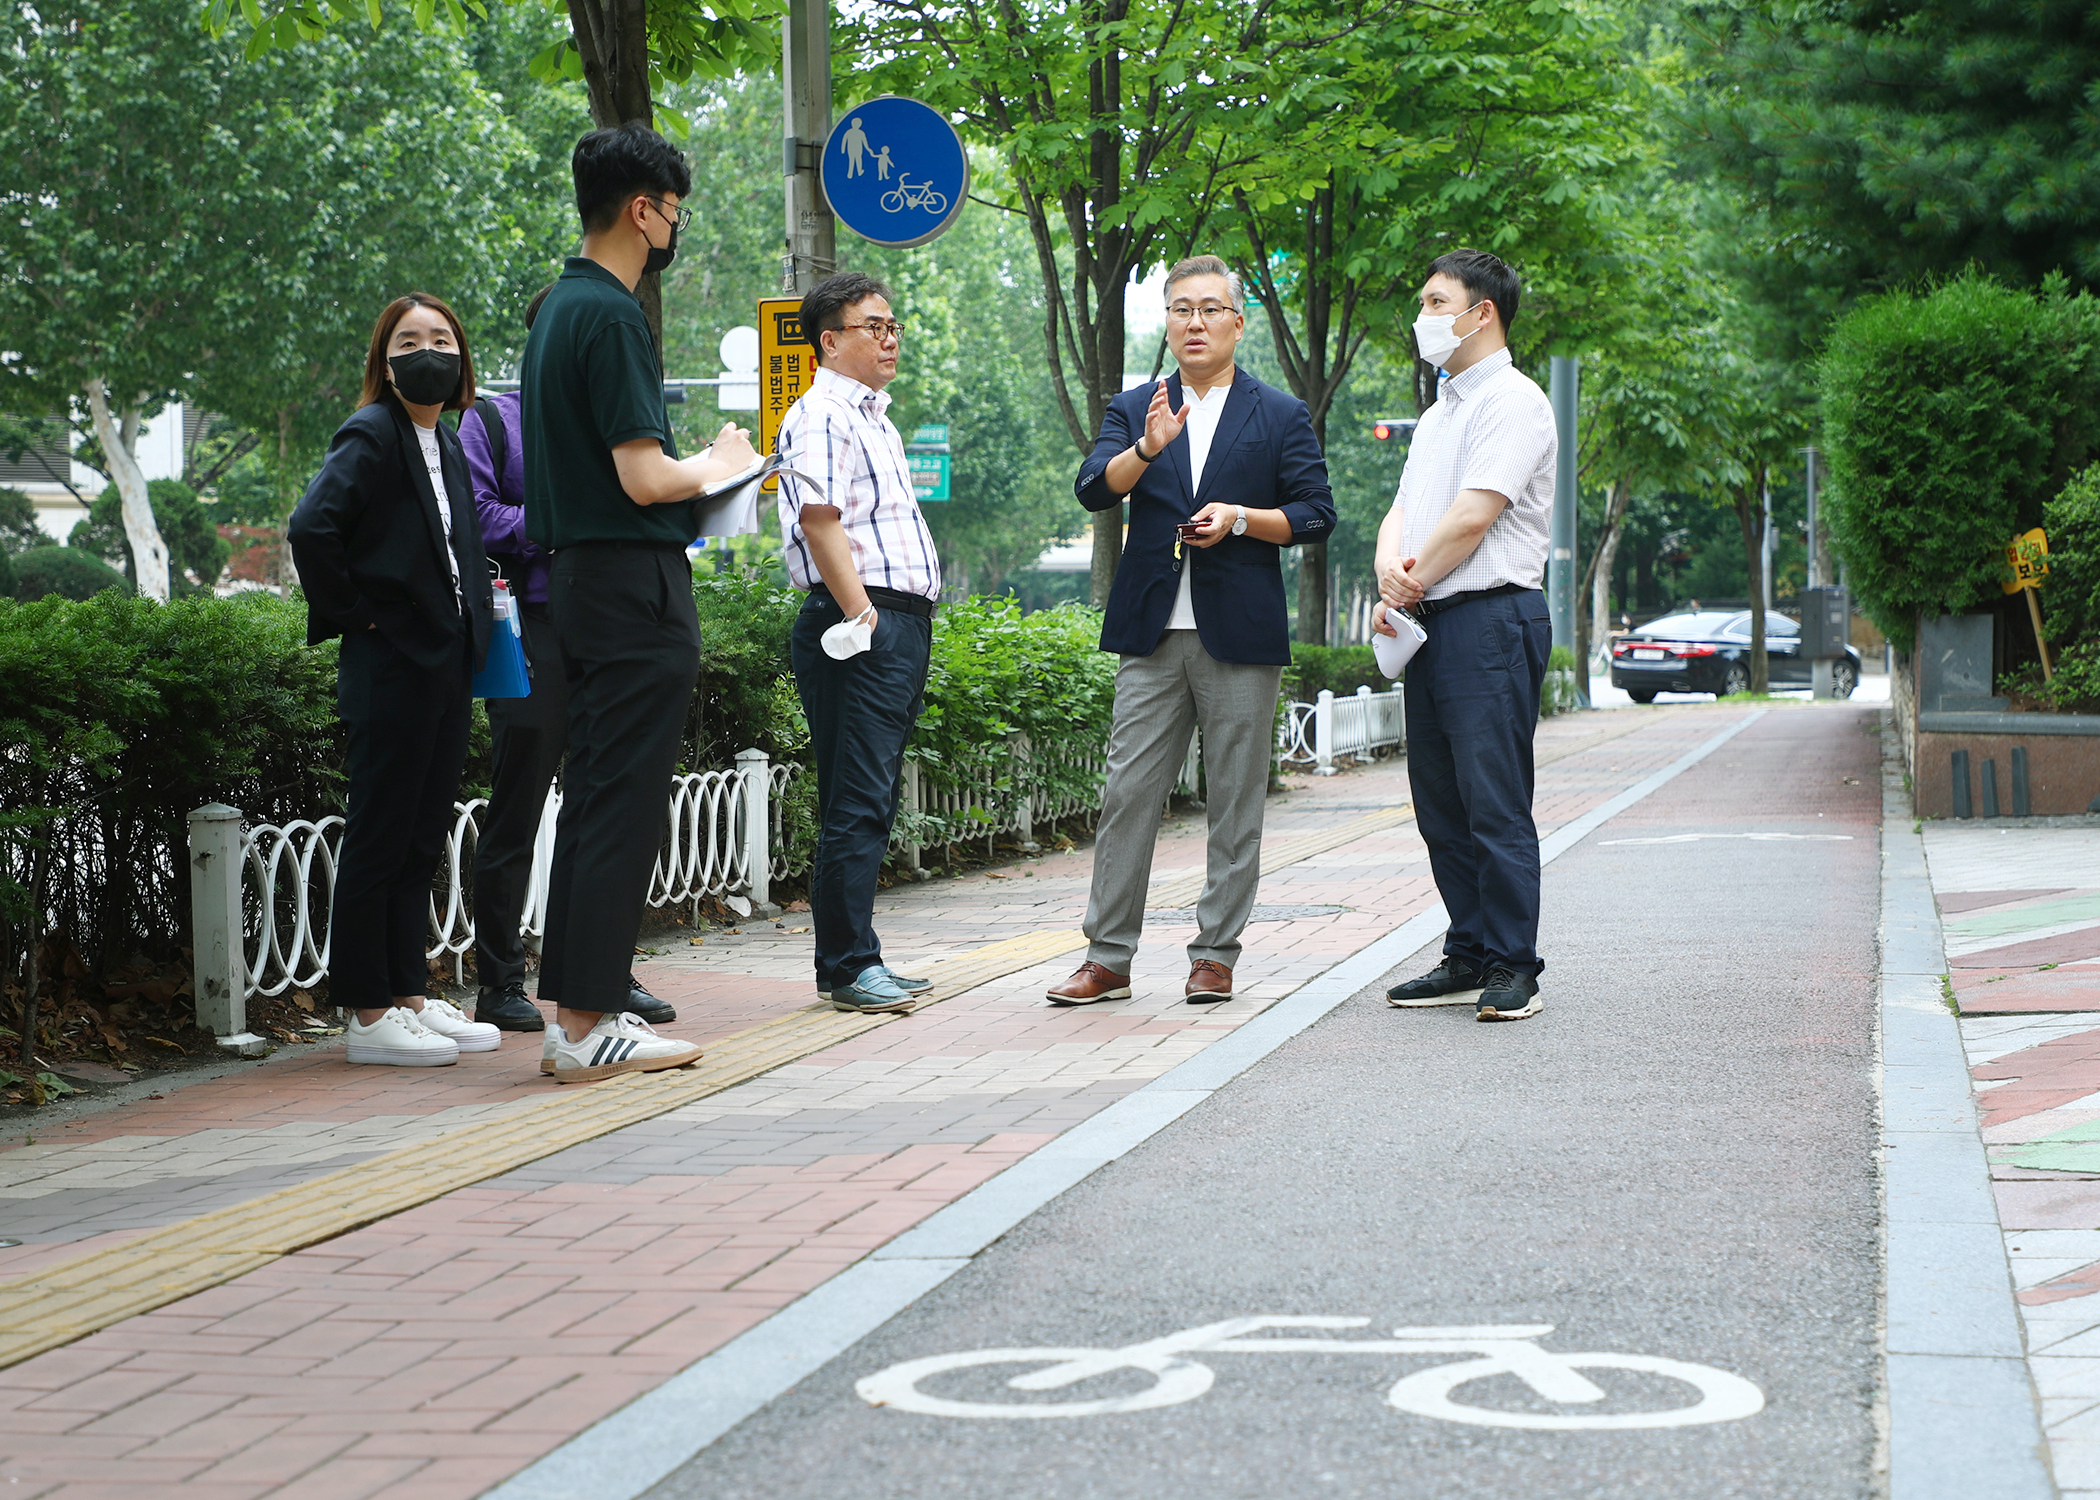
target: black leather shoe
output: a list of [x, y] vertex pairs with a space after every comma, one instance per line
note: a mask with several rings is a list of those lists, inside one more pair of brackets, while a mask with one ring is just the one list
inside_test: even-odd
[[1406, 1008], [1462, 1004], [1478, 999], [1486, 976], [1465, 961], [1447, 955], [1432, 971], [1388, 990], [1387, 999], [1393, 1006]]
[[538, 1007], [528, 999], [522, 982], [515, 982], [501, 987], [485, 986], [478, 991], [474, 1020], [491, 1024], [504, 1031], [535, 1032], [545, 1030], [545, 1019]]
[[634, 976], [629, 974], [630, 991], [626, 1004], [626, 1011], [635, 1015], [644, 1022], [652, 1026], [674, 1023], [678, 1015], [673, 1007], [649, 993]]

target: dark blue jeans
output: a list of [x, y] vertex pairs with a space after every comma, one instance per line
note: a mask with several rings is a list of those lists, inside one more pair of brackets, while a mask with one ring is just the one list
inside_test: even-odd
[[1534, 782], [1533, 741], [1542, 684], [1551, 647], [1551, 622], [1542, 592], [1529, 591], [1467, 601], [1424, 622], [1428, 638], [1406, 670], [1405, 695], [1409, 777], [1419, 829], [1428, 848], [1433, 877], [1450, 918], [1444, 952], [1478, 967], [1499, 962], [1536, 975], [1545, 966], [1536, 953], [1540, 900], [1540, 848], [1532, 810]]
[[830, 596], [813, 594], [801, 609], [792, 632], [791, 661], [817, 767], [820, 834], [810, 883], [816, 986], [825, 992], [850, 985], [865, 968], [882, 962], [872, 918], [874, 898], [897, 807], [905, 746], [920, 711], [930, 658], [931, 619], [880, 606], [871, 650], [839, 662], [822, 651], [821, 634], [845, 617]]

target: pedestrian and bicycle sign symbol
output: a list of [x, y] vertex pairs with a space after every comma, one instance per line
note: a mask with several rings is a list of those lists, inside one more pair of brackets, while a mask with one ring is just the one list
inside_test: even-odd
[[[1191, 1402], [1211, 1390], [1216, 1374], [1193, 1354], [1471, 1355], [1404, 1375], [1386, 1393], [1389, 1406], [1410, 1414], [1476, 1425], [1556, 1431], [1593, 1431], [1692, 1426], [1743, 1419], [1762, 1411], [1765, 1397], [1750, 1380], [1709, 1366], [1632, 1353], [1548, 1351], [1538, 1343], [1555, 1325], [1483, 1325], [1397, 1328], [1389, 1339], [1263, 1335], [1268, 1330], [1343, 1330], [1367, 1327], [1364, 1317], [1253, 1316], [1209, 1324], [1120, 1348], [1053, 1347], [985, 1349], [906, 1361], [858, 1381], [855, 1391], [871, 1405], [934, 1416], [979, 1419], [1073, 1418], [1137, 1412]], [[1591, 1411], [1518, 1409], [1457, 1399], [1464, 1387], [1495, 1376], [1510, 1376], [1530, 1388], [1541, 1406], [1582, 1407], [1607, 1402], [1611, 1395], [1584, 1371], [1659, 1376], [1690, 1389], [1696, 1399], [1654, 1409]], [[929, 1387], [966, 1371], [1017, 1365], [1030, 1367], [1002, 1382], [1013, 1393], [1074, 1392], [1046, 1400], [974, 1399], [969, 1393], [944, 1395]], [[1118, 1394], [1090, 1395], [1073, 1388], [1105, 1380], [1121, 1388]], [[1151, 1383], [1131, 1394], [1126, 1371], [1151, 1376]]]
[[834, 127], [824, 149], [821, 175], [825, 194], [838, 218], [861, 237], [890, 248], [913, 247], [935, 238], [952, 224], [968, 194], [969, 162], [959, 137], [944, 115], [917, 101], [897, 96], [880, 96], [848, 110]]

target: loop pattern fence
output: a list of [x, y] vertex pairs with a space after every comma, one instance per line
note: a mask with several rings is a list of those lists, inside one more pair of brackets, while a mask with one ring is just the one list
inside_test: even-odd
[[1338, 697], [1324, 688], [1313, 703], [1295, 702], [1288, 704], [1279, 726], [1278, 743], [1281, 759], [1287, 764], [1312, 765], [1318, 775], [1333, 774], [1335, 757], [1349, 755], [1367, 763], [1378, 749], [1399, 747], [1405, 743], [1404, 689], [1397, 683], [1385, 693], [1375, 693], [1367, 686], [1360, 686], [1354, 695]]
[[[330, 964], [329, 918], [344, 821], [340, 816], [242, 827], [238, 810], [215, 806], [191, 815], [190, 851], [197, 872], [226, 871], [217, 883], [200, 873], [193, 881], [193, 931], [198, 973], [199, 1022], [225, 1037], [244, 1036], [246, 1001], [314, 986], [327, 976]], [[647, 904], [658, 907], [708, 896], [732, 897], [758, 907], [768, 902], [772, 880], [791, 873], [781, 795], [800, 767], [772, 765], [762, 751], [747, 750], [734, 768], [675, 776], [667, 802], [667, 834], [652, 877]], [[458, 976], [475, 941], [471, 875], [485, 799], [457, 803], [430, 897], [428, 959], [451, 958]], [[536, 837], [520, 932], [535, 944], [545, 931], [548, 881], [561, 799], [558, 790], [549, 792]]]

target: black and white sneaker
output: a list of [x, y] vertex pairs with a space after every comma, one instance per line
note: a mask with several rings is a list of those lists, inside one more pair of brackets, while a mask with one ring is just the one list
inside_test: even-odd
[[1533, 975], [1517, 971], [1507, 965], [1495, 964], [1490, 967], [1477, 1002], [1476, 1021], [1488, 1022], [1521, 1020], [1538, 1014], [1543, 1008], [1536, 979]]
[[1404, 1008], [1455, 1005], [1471, 1002], [1481, 995], [1484, 977], [1482, 972], [1463, 960], [1447, 955], [1432, 971], [1388, 990], [1386, 996], [1391, 1005]]

